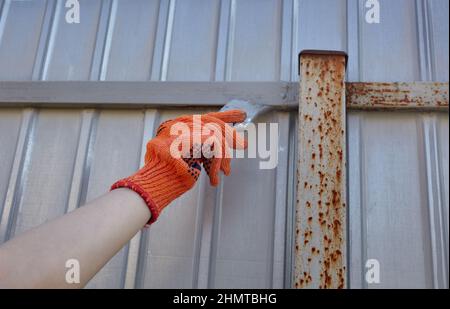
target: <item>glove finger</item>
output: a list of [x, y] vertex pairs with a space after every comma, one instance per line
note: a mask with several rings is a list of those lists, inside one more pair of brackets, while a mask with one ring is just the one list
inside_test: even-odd
[[220, 158], [215, 158], [211, 159], [211, 160], [209, 176], [210, 180], [210, 184], [213, 186], [217, 186], [219, 183], [219, 175], [220, 167], [222, 159]]
[[222, 138], [230, 145], [235, 149], [244, 149], [247, 147], [247, 143], [244, 137], [240, 134], [232, 127], [221, 120], [217, 118], [213, 117], [207, 114], [202, 117], [202, 125], [206, 128], [208, 128], [213, 131], [216, 136], [220, 133]]
[[221, 120], [226, 123], [239, 123], [244, 121], [245, 120], [247, 116], [245, 112], [241, 110], [235, 109], [236, 110], [231, 110], [220, 112], [213, 112], [205, 114], [205, 116], [209, 116], [214, 117]]

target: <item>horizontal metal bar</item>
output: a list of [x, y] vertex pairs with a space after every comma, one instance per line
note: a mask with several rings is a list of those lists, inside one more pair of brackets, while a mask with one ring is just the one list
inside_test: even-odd
[[411, 83], [346, 83], [346, 94], [347, 108], [354, 109], [409, 109], [432, 110], [448, 110], [449, 102], [448, 83], [428, 82], [415, 82]]
[[[164, 82], [136, 81], [132, 82], [110, 81], [0, 81], [0, 106], [99, 106], [122, 107], [161, 106], [221, 106], [231, 99], [239, 99], [284, 108], [298, 109], [298, 84], [289, 82]], [[377, 110], [411, 109], [416, 110], [439, 110], [448, 111], [448, 83], [422, 82], [412, 83], [346, 83], [346, 107], [352, 109]]]
[[287, 82], [125, 82], [57, 81], [50, 82], [34, 81], [12, 81], [0, 82], [0, 104], [5, 105], [32, 104], [61, 105], [73, 104], [104, 105], [149, 105], [182, 106], [189, 105], [208, 106], [220, 106], [233, 99], [238, 99], [257, 102], [269, 105], [286, 106], [295, 102], [295, 90], [289, 89], [294, 85]]

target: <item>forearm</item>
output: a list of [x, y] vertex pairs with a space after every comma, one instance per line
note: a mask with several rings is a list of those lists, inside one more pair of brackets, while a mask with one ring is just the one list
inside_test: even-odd
[[[32, 229], [20, 235], [0, 246], [0, 287], [37, 288], [79, 288], [84, 286], [149, 220], [150, 212], [147, 206], [140, 196], [128, 189], [116, 189], [70, 213]], [[65, 262], [70, 259], [76, 259], [80, 266], [80, 284], [68, 284], [65, 279], [67, 270]]]

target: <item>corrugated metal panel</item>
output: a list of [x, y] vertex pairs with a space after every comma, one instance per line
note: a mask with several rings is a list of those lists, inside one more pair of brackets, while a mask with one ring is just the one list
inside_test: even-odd
[[[448, 236], [444, 235], [445, 229], [431, 222], [429, 207], [438, 212], [447, 210], [438, 220], [448, 223], [448, 202], [437, 203], [441, 196], [448, 195], [448, 187], [444, 186], [444, 178], [448, 176], [448, 170], [441, 168], [435, 171], [435, 166], [427, 167], [426, 162], [435, 152], [425, 145], [431, 139], [442, 139], [436, 144], [440, 164], [447, 164], [448, 142], [443, 142], [441, 135], [448, 135], [448, 126], [446, 132], [440, 131], [449, 122], [446, 114], [390, 113], [387, 118], [386, 113], [352, 113], [349, 119], [349, 145], [350, 235], [350, 265], [352, 272], [351, 281], [353, 286], [367, 286], [364, 280], [364, 272], [357, 272], [356, 269], [364, 269], [366, 259], [377, 259], [381, 266], [381, 284], [369, 286], [383, 288], [404, 287], [427, 288], [446, 285], [439, 278], [446, 275], [445, 269], [441, 269], [442, 264], [446, 264], [449, 260], [441, 259], [434, 260], [432, 255], [449, 249], [437, 247], [440, 241], [431, 239], [432, 234], [437, 233], [446, 238], [448, 248]], [[424, 122], [432, 121], [437, 130], [428, 135], [424, 127]], [[440, 183], [427, 185], [434, 180], [426, 177], [431, 173], [437, 173]], [[429, 192], [429, 188], [440, 184], [440, 190]], [[434, 271], [432, 267], [438, 267], [440, 271]], [[440, 284], [433, 284], [436, 279]]]
[[[205, 177], [187, 194], [173, 203], [162, 216], [159, 222], [144, 232], [141, 245], [137, 248], [139, 257], [136, 282], [138, 287], [251, 287], [282, 287], [284, 278], [285, 201], [287, 194], [287, 173], [289, 146], [289, 112], [278, 112], [264, 121], [280, 122], [280, 131], [286, 133], [281, 139], [279, 157], [281, 170], [258, 170], [258, 159], [249, 159], [233, 162], [233, 176], [225, 179], [223, 199], [217, 201], [216, 190], [208, 185]], [[187, 110], [138, 110], [134, 111], [112, 110], [99, 110], [91, 119], [91, 123], [86, 124], [86, 111], [61, 109], [39, 109], [31, 111], [33, 117], [25, 118], [29, 123], [21, 125], [20, 110], [11, 109], [2, 111], [2, 117], [9, 117], [1, 124], [15, 130], [2, 130], [2, 132], [17, 132], [20, 126], [26, 126], [28, 132], [22, 141], [24, 146], [18, 145], [14, 135], [2, 135], [2, 152], [17, 148], [23, 148], [23, 158], [17, 163], [20, 170], [17, 181], [8, 189], [14, 192], [10, 217], [1, 221], [9, 226], [7, 238], [64, 213], [74, 187], [79, 183], [72, 178], [81, 173], [82, 186], [79, 190], [79, 204], [105, 193], [114, 180], [128, 175], [138, 168], [142, 149], [148, 137], [142, 138], [144, 126], [150, 130], [165, 120], [183, 114]], [[118, 288], [123, 286], [126, 273], [134, 270], [125, 268], [129, 248], [125, 247], [111, 260], [90, 283], [88, 287]], [[13, 155], [5, 152], [5, 163], [10, 163], [2, 169], [2, 178], [7, 180]], [[213, 209], [218, 201], [222, 203], [222, 213], [215, 213]], [[83, 126], [90, 126], [89, 137], [83, 137]], [[79, 155], [79, 148], [85, 149], [86, 155]], [[264, 181], [253, 182], [254, 176]], [[6, 198], [2, 190], [2, 201]]]
[[[80, 24], [67, 24], [64, 19], [65, 8], [62, 1], [49, 0], [21, 1], [4, 0], [0, 25], [0, 77], [5, 80], [45, 79], [50, 80], [148, 80], [281, 80], [297, 80], [297, 53], [303, 49], [322, 49], [345, 50], [349, 53], [349, 81], [408, 81], [427, 80], [448, 81], [448, 22], [448, 0], [418, 0], [380, 1], [381, 24], [367, 24], [364, 20], [365, 0], [324, 0], [308, 1], [292, 0], [276, 1], [234, 0], [212, 1], [198, 0], [182, 1], [170, 0], [150, 1], [138, 0], [131, 2], [116, 0], [80, 0], [83, 19]], [[315, 18], [318, 11], [322, 18]]]
[[[364, 22], [365, 0], [268, 0], [176, 1], [81, 0], [81, 23], [71, 25], [64, 22], [64, 1], [52, 0], [17, 1], [3, 0], [0, 4], [0, 80], [171, 80], [262, 81], [297, 80], [297, 53], [304, 48], [347, 50], [349, 56], [348, 81], [414, 81], [425, 80], [448, 81], [448, 0], [381, 0], [381, 24], [368, 24]], [[348, 117], [350, 222], [350, 287], [448, 287], [448, 115], [436, 113], [385, 113], [351, 112]], [[292, 191], [293, 156], [287, 157], [295, 143], [295, 117], [284, 111], [268, 116], [280, 124], [280, 164], [275, 171], [259, 171], [255, 162], [237, 161], [232, 179], [226, 179], [222, 196], [203, 181], [194, 190], [170, 207], [159, 223], [144, 233], [116, 256], [91, 283], [89, 287], [108, 287], [133, 286], [135, 274], [137, 287], [270, 287], [280, 287], [289, 282], [290, 254], [290, 227]], [[144, 143], [159, 122], [186, 110], [156, 110], [6, 109], [0, 110], [0, 195], [2, 214], [0, 237], [8, 237], [60, 214], [106, 191], [112, 181], [133, 171], [139, 164]], [[364, 280], [364, 264], [367, 258], [377, 258], [381, 261], [382, 284], [367, 286]], [[221, 215], [213, 212], [218, 202], [223, 203]], [[258, 182], [249, 183], [250, 175], [258, 175]], [[45, 180], [47, 186], [43, 191], [40, 184]]]

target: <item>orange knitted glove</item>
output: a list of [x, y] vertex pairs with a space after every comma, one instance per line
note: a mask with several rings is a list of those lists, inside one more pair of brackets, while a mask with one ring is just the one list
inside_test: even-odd
[[[242, 122], [246, 117], [245, 113], [238, 110], [231, 110], [224, 112], [210, 113], [203, 115], [188, 115], [164, 122], [158, 128], [156, 137], [148, 142], [144, 166], [134, 174], [118, 181], [112, 185], [111, 190], [118, 188], [125, 187], [135, 191], [143, 198], [150, 210], [151, 216], [147, 226], [156, 220], [163, 209], [172, 201], [193, 187], [201, 172], [200, 163], [203, 165], [209, 176], [211, 185], [217, 185], [219, 181], [219, 171], [223, 170], [224, 174], [229, 175], [231, 158], [228, 150], [230, 146], [235, 149], [246, 149], [246, 142], [228, 123]], [[178, 131], [170, 132], [173, 125], [180, 125], [190, 130]], [[172, 146], [189, 145], [185, 150]], [[178, 157], [173, 152], [178, 148]]]

